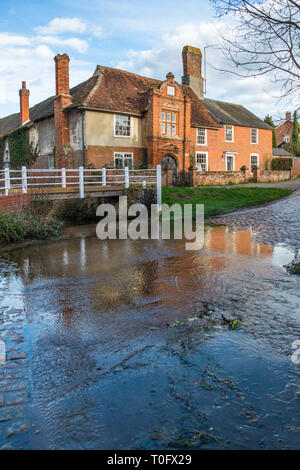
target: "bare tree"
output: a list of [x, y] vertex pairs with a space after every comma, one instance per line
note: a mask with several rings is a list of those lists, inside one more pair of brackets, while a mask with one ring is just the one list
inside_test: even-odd
[[261, 75], [268, 74], [271, 80], [281, 85], [281, 98], [296, 93], [299, 97], [300, 85], [300, 3], [295, 0], [215, 0], [211, 0], [219, 18], [228, 15], [233, 15], [235, 25], [228, 35], [221, 34], [222, 49], [231, 66], [230, 72], [242, 77], [256, 77]]

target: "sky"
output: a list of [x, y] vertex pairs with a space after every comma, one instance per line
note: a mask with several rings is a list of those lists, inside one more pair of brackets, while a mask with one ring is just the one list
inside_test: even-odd
[[53, 57], [58, 53], [68, 53], [71, 59], [70, 68], [70, 85], [73, 86], [89, 78], [93, 73], [97, 64], [120, 68], [154, 78], [163, 79], [169, 71], [173, 72], [177, 81], [181, 83], [182, 69], [181, 48], [188, 44], [203, 49], [207, 45], [207, 97], [242, 104], [263, 119], [267, 113], [272, 115], [275, 121], [281, 118], [290, 105], [288, 101], [278, 101], [279, 91], [267, 76], [256, 78], [241, 78], [215, 70], [224, 67], [224, 59], [218, 47], [218, 33], [229, 31], [232, 26], [232, 19], [224, 18], [217, 20], [214, 10], [208, 0], [147, 0], [47, 0], [0, 0], [0, 118], [19, 111], [19, 90], [24, 79], [30, 91], [30, 104], [31, 106], [55, 94], [54, 65]]

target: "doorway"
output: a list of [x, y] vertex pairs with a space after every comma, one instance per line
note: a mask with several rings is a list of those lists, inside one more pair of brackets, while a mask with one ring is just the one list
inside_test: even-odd
[[172, 169], [173, 179], [173, 184], [174, 186], [177, 182], [177, 172], [178, 174], [177, 163], [176, 158], [172, 155], [169, 154], [164, 156], [161, 163], [162, 169], [163, 170], [166, 168], [170, 168]]

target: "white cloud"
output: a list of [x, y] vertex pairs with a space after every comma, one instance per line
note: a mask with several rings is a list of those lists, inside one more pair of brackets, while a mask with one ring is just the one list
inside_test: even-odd
[[74, 17], [72, 18], [55, 18], [49, 22], [47, 26], [41, 26], [34, 28], [39, 34], [46, 34], [44, 35], [53, 34], [57, 34], [74, 33], [81, 34], [85, 32], [87, 28], [86, 24], [79, 18]]
[[71, 38], [63, 38], [55, 36], [38, 36], [34, 38], [34, 41], [48, 44], [58, 46], [69, 47], [81, 53], [85, 53], [87, 51], [88, 47], [88, 41], [73, 37]]
[[39, 45], [39, 46], [35, 48], [35, 52], [39, 57], [47, 59], [51, 59], [53, 58], [55, 54], [54, 53], [48, 46], [44, 45]]
[[1, 47], [12, 46], [26, 46], [30, 44], [30, 39], [24, 36], [18, 35], [14, 35], [7, 33], [0, 33], [0, 41]]

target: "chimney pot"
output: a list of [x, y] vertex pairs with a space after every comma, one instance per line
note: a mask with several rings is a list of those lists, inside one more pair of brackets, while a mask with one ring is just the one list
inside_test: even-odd
[[291, 112], [286, 112], [286, 120], [291, 120]]

